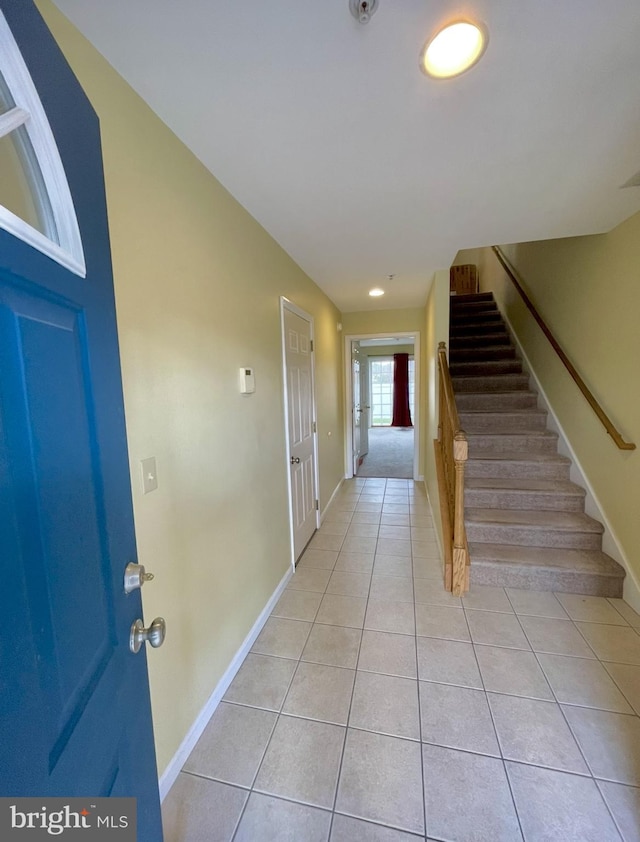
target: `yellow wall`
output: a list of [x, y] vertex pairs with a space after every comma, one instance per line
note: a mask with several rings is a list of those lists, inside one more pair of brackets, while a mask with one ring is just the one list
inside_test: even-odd
[[[341, 315], [322, 292], [180, 142], [48, 0], [39, 0], [38, 5], [89, 97], [101, 120], [136, 527], [140, 560], [156, 577], [144, 590], [145, 616], [163, 615], [167, 621], [167, 640], [162, 650], [149, 652], [150, 678], [159, 769], [162, 773], [290, 564], [279, 302], [283, 294], [315, 316], [321, 505], [326, 505], [343, 472], [342, 352], [337, 327]], [[156, 456], [160, 488], [147, 496], [141, 495], [139, 459]], [[238, 368], [255, 366], [256, 393], [244, 398], [238, 391]]]
[[418, 419], [419, 431], [419, 452], [418, 463], [420, 476], [424, 476], [425, 431], [424, 416], [424, 396], [426, 392], [426, 371], [423, 341], [425, 318], [424, 308], [408, 308], [406, 309], [366, 311], [345, 313], [342, 316], [343, 333], [346, 337], [350, 335], [383, 334], [393, 335], [410, 332], [420, 337], [421, 346], [420, 351], [420, 365], [419, 388], [420, 414]]
[[441, 551], [443, 547], [443, 539], [440, 504], [435, 460], [434, 441], [438, 434], [439, 401], [438, 396], [438, 346], [441, 341], [448, 342], [449, 326], [449, 270], [436, 271], [427, 299], [425, 311], [425, 374], [427, 386], [425, 399], [426, 415], [425, 480], [433, 514], [434, 525]]
[[[504, 246], [503, 250], [521, 277], [529, 295], [570, 359], [625, 439], [640, 445], [640, 390], [638, 386], [638, 366], [640, 362], [640, 332], [637, 325], [640, 308], [640, 213], [607, 234]], [[640, 580], [640, 519], [637, 514], [640, 497], [640, 449], [631, 452], [618, 450], [523, 304], [491, 251], [487, 249], [480, 254], [480, 289], [491, 290], [510, 321], [589, 482], [633, 576]], [[624, 592], [629, 600], [637, 601], [628, 584]]]

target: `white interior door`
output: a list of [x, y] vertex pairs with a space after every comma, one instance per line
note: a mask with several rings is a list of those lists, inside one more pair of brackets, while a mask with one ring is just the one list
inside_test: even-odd
[[353, 454], [353, 475], [357, 474], [360, 462], [361, 454], [361, 417], [362, 413], [361, 404], [361, 385], [360, 362], [360, 345], [358, 341], [353, 341], [351, 348], [351, 368], [352, 390], [352, 432]]
[[360, 406], [361, 410], [360, 415], [360, 458], [366, 456], [369, 451], [369, 436], [368, 431], [371, 424], [370, 419], [369, 378], [369, 359], [366, 353], [361, 352], [360, 365]]
[[317, 527], [316, 474], [312, 361], [312, 325], [310, 317], [306, 318], [294, 311], [285, 302], [283, 310], [283, 322], [285, 350], [286, 390], [288, 424], [290, 484], [294, 560], [298, 560]]

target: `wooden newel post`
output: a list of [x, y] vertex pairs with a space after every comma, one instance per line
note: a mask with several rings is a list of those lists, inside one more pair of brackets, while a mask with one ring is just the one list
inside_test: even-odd
[[455, 488], [453, 552], [452, 589], [454, 595], [459, 596], [466, 590], [467, 562], [467, 554], [464, 521], [464, 478], [465, 466], [468, 456], [468, 443], [464, 432], [457, 432], [454, 437], [453, 448], [455, 475]]

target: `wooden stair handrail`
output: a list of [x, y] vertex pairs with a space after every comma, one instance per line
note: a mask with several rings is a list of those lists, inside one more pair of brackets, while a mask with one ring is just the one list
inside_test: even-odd
[[624, 450], [636, 450], [635, 443], [626, 442], [602, 408], [563, 350], [522, 286], [506, 257], [498, 246], [492, 246], [493, 251], [521, 297], [525, 305], [530, 312], [573, 379], [605, 428], [619, 449]]
[[445, 551], [445, 588], [458, 596], [469, 589], [469, 565], [470, 561], [464, 521], [464, 475], [468, 452], [467, 436], [461, 428], [447, 360], [446, 344], [440, 341], [438, 349], [439, 387], [440, 400], [439, 411], [438, 438], [434, 443], [435, 447]]

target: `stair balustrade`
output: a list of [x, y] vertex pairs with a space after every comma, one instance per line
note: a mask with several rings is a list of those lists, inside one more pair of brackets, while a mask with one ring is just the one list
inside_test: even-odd
[[440, 342], [438, 350], [439, 385], [439, 411], [438, 438], [434, 442], [438, 479], [445, 557], [444, 580], [445, 588], [457, 596], [469, 590], [469, 568], [470, 560], [464, 520], [464, 480], [465, 466], [468, 456], [468, 446], [466, 434], [461, 429], [447, 359], [446, 343]]

